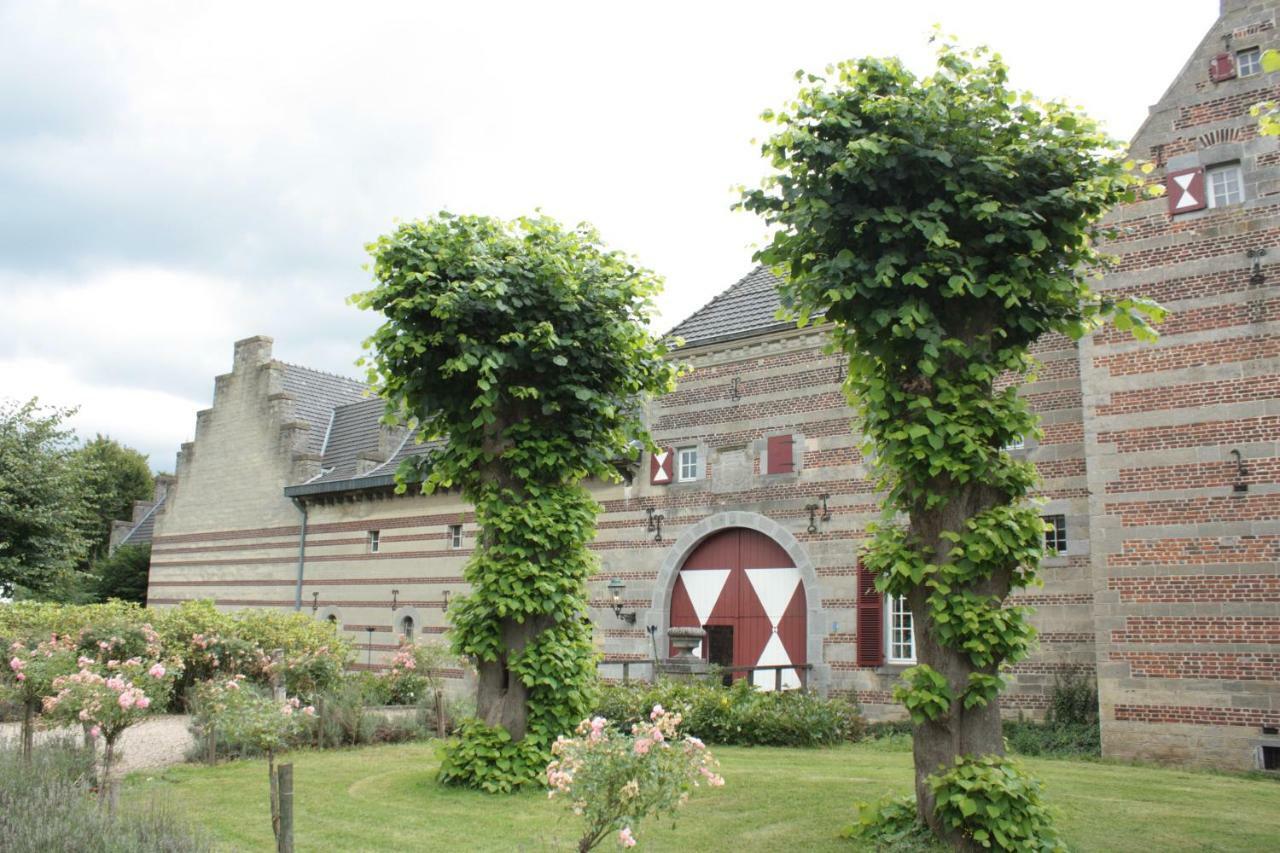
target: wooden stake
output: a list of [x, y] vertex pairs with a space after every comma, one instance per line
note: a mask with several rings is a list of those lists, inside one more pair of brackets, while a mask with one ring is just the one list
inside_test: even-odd
[[293, 770], [292, 763], [279, 765], [278, 776], [280, 824], [277, 846], [278, 853], [293, 853], [294, 808], [293, 803]]

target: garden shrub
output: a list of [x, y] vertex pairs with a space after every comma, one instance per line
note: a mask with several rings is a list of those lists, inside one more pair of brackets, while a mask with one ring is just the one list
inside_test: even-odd
[[[919, 820], [914, 795], [887, 796], [875, 802], [859, 801], [856, 805], [858, 810], [853, 824], [842, 830], [841, 837], [861, 841], [875, 846], [876, 850], [913, 851], [943, 851], [948, 849], [936, 840], [927, 826]], [[901, 737], [899, 732], [885, 735], [885, 737]]]
[[1058, 725], [1098, 725], [1099, 721], [1098, 693], [1094, 682], [1084, 672], [1069, 672], [1055, 677], [1055, 683], [1050, 695], [1050, 704], [1046, 714], [1046, 722]]
[[550, 798], [561, 798], [584, 822], [584, 830], [576, 849], [585, 853], [616, 832], [616, 841], [623, 847], [636, 846], [634, 832], [644, 818], [665, 813], [673, 815], [703, 780], [715, 788], [724, 784], [716, 762], [699, 738], [686, 735], [678, 738], [681, 715], [654, 705], [647, 718], [633, 725], [629, 735], [617, 731], [603, 716], [583, 721], [576, 729], [577, 738], [559, 738], [551, 750], [556, 757], [545, 769]]
[[1048, 809], [1042, 802], [1040, 785], [1035, 779], [1025, 774], [1015, 761], [996, 755], [972, 756], [959, 756], [950, 769], [926, 778], [935, 798], [935, 812], [945, 826], [980, 847], [1006, 851], [1057, 851], [1068, 849], [1059, 837]]
[[544, 765], [543, 745], [530, 739], [515, 741], [504, 727], [487, 725], [477, 718], [462, 720], [455, 732], [457, 737], [441, 748], [439, 778], [442, 783], [480, 789], [492, 793], [508, 793], [530, 784], [539, 776]]
[[1101, 746], [1100, 729], [1097, 723], [1042, 723], [1020, 720], [1016, 721], [1006, 720], [1003, 725], [1004, 736], [1009, 751], [1028, 756], [1062, 758], [1097, 758], [1101, 756]]
[[710, 680], [681, 681], [664, 679], [652, 684], [604, 685], [597, 707], [598, 714], [626, 728], [647, 718], [648, 710], [658, 704], [682, 715], [684, 731], [710, 743], [750, 745], [807, 746], [827, 745], [858, 738], [862, 730], [863, 722], [856, 704], [841, 698], [825, 699], [813, 693], [798, 691], [767, 692], [756, 689], [744, 678], [727, 687]]
[[0, 745], [0, 846], [8, 853], [45, 853], [54, 849], [84, 853], [192, 853], [212, 848], [161, 804], [150, 802], [138, 809], [122, 809], [114, 818], [94, 804], [88, 793], [94, 776], [92, 752], [80, 746], [74, 737], [44, 741], [30, 763], [23, 762], [18, 751]]

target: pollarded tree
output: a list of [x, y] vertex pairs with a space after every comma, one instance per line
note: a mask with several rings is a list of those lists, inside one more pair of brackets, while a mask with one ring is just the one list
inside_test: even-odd
[[802, 75], [799, 96], [781, 113], [764, 115], [779, 127], [762, 149], [776, 171], [759, 189], [745, 192], [742, 206], [763, 215], [775, 234], [757, 257], [781, 270], [785, 303], [802, 324], [820, 315], [833, 324], [832, 345], [850, 358], [846, 391], [857, 412], [885, 494], [885, 520], [875, 527], [863, 558], [884, 593], [905, 596], [915, 620], [918, 665], [905, 673], [897, 694], [914, 718], [917, 813], [940, 835], [961, 846], [992, 837], [982, 798], [955, 794], [957, 780], [1014, 778], [1004, 762], [998, 697], [1001, 666], [1024, 657], [1034, 636], [1024, 607], [1003, 606], [1010, 592], [1036, 582], [1045, 526], [1028, 496], [1036, 481], [1035, 469], [1002, 449], [1036, 430], [1037, 419], [1018, 395], [1018, 381], [1035, 368], [1029, 346], [1052, 332], [1079, 338], [1108, 318], [1146, 338], [1156, 306], [1137, 299], [1110, 301], [1091, 291], [1087, 279], [1105, 265], [1096, 243], [1106, 232], [1099, 219], [1115, 204], [1136, 199], [1142, 180], [1093, 121], [1059, 103], [1044, 103], [1008, 88], [1004, 63], [984, 50], [967, 53], [943, 46], [934, 75], [920, 80], [895, 59], [862, 59], [829, 68], [826, 76]]
[[617, 479], [616, 461], [647, 440], [640, 418], [641, 397], [670, 390], [676, 372], [646, 323], [659, 278], [602, 246], [597, 233], [585, 225], [570, 230], [543, 216], [508, 221], [442, 213], [426, 221], [407, 223], [370, 245], [376, 287], [353, 298], [358, 306], [382, 312], [387, 320], [365, 343], [371, 354], [371, 378], [388, 401], [389, 417], [414, 420], [421, 439], [447, 438], [447, 442], [401, 473], [427, 492], [457, 486], [474, 507], [480, 534], [464, 575], [472, 590], [450, 605], [454, 651], [478, 661], [477, 716], [441, 768], [445, 780], [499, 790], [540, 773], [555, 737], [570, 732], [589, 710], [595, 663], [587, 617], [586, 580], [597, 568], [588, 546], [599, 508], [581, 483], [588, 478]]

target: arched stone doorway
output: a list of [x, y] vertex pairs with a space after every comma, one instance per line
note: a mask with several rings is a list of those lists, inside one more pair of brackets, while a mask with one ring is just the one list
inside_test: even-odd
[[[709, 635], [695, 653], [714, 663], [730, 666], [773, 666], [802, 665], [808, 662], [807, 595], [800, 570], [783, 547], [762, 532], [744, 527], [728, 527], [705, 538], [686, 556], [675, 577], [670, 596], [669, 624], [673, 627], [703, 627]], [[753, 679], [758, 687], [772, 690], [777, 682], [774, 671], [755, 672]], [[782, 676], [783, 687], [799, 687], [802, 683], [796, 669], [784, 669]]]

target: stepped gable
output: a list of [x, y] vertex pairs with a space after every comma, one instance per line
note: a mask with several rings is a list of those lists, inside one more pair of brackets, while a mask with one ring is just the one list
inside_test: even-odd
[[697, 346], [795, 327], [793, 322], [779, 321], [776, 316], [782, 304], [777, 289], [781, 281], [764, 266], [759, 266], [671, 330], [667, 335], [682, 339], [685, 347]]

